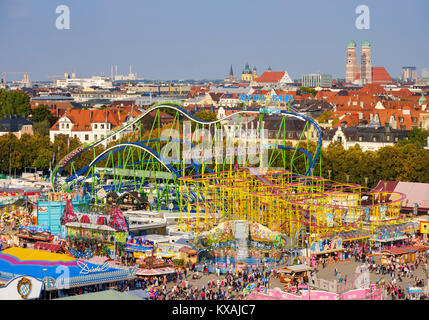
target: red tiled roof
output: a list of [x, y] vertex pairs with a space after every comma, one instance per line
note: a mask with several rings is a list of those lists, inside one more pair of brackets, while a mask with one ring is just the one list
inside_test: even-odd
[[383, 251], [383, 252], [387, 252], [392, 254], [394, 255], [398, 255], [407, 254], [409, 251], [403, 249], [398, 247], [394, 247], [389, 249]]
[[372, 82], [381, 83], [393, 83], [393, 80], [385, 69], [384, 67], [372, 67]]
[[[64, 115], [71, 120], [73, 124], [72, 131], [92, 131], [91, 124], [94, 123], [105, 123], [106, 121], [111, 124], [112, 129], [122, 124], [125, 120], [127, 116], [136, 117], [140, 112], [134, 109], [127, 111], [127, 108], [121, 108], [110, 108], [101, 110], [99, 109], [94, 110], [76, 109], [72, 109], [67, 111]], [[51, 128], [51, 130], [59, 130], [59, 124], [60, 118]]]
[[373, 95], [382, 93], [386, 93], [385, 89], [378, 84], [376, 83], [371, 83], [373, 84], [368, 84], [366, 85], [357, 92], [360, 94]]
[[[393, 80], [385, 69], [384, 67], [372, 67], [372, 82], [375, 83], [385, 84], [389, 83], [393, 83]], [[360, 73], [357, 73], [355, 79], [353, 80], [358, 80], [361, 78]]]
[[405, 250], [412, 252], [421, 251], [425, 251], [429, 249], [429, 247], [428, 246], [420, 245], [415, 245], [413, 246], [407, 246], [401, 247]]
[[285, 72], [267, 71], [266, 71], [254, 80], [255, 82], [266, 83], [272, 83], [279, 82], [282, 78], [284, 76]]

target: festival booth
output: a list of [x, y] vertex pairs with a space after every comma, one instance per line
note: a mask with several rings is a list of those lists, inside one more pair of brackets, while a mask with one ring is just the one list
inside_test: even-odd
[[406, 222], [398, 224], [391, 225], [387, 225], [380, 227], [370, 236], [370, 241], [377, 243], [380, 247], [380, 245], [389, 245], [395, 243], [400, 243], [409, 238], [408, 235], [416, 232], [419, 228], [419, 224], [415, 222]]
[[312, 263], [320, 259], [332, 259], [336, 258], [340, 260], [342, 259], [343, 251], [345, 250], [343, 247], [343, 238], [336, 236], [332, 237], [322, 238], [318, 241], [311, 242], [310, 249], [310, 256]]
[[401, 249], [408, 251], [408, 261], [411, 262], [415, 262], [416, 258], [420, 256], [425, 256], [429, 248], [428, 246], [420, 245], [414, 245], [412, 246], [402, 246]]
[[410, 296], [410, 300], [419, 300], [424, 294], [423, 289], [420, 287], [415, 287], [407, 286], [406, 288], [407, 292]]
[[126, 242], [125, 252], [132, 254], [135, 258], [144, 258], [150, 256], [152, 256], [154, 252], [154, 242], [152, 241], [146, 240], [140, 237], [133, 237], [129, 236], [127, 241]]
[[178, 251], [178, 257], [179, 259], [183, 259], [185, 266], [187, 263], [192, 264], [196, 264], [197, 262], [197, 251], [188, 246], [182, 246]]
[[0, 279], [7, 281], [21, 276], [28, 277], [32, 277], [39, 280], [43, 280], [48, 297], [46, 298], [56, 297], [59, 290], [72, 294], [78, 290], [83, 288], [89, 291], [96, 291], [104, 289], [108, 286], [117, 284], [127, 280], [135, 279], [137, 267], [118, 267], [111, 265], [107, 261], [103, 264], [95, 264], [88, 261], [73, 258], [69, 255], [16, 247], [8, 248], [0, 253]]
[[[92, 254], [99, 246], [103, 246], [110, 256], [114, 256], [118, 246], [125, 247], [128, 236], [128, 225], [121, 211], [115, 205], [110, 211], [109, 215], [99, 214], [76, 214], [70, 201], [68, 201], [61, 217], [61, 224], [65, 231], [69, 244], [68, 252], [76, 258], [91, 258]], [[85, 251], [84, 253], [78, 251]]]
[[141, 210], [146, 208], [148, 204], [148, 202], [144, 194], [136, 192], [137, 191], [132, 191], [130, 192], [126, 192], [115, 199], [115, 203], [119, 206], [120, 209], [124, 211], [129, 210]]
[[393, 248], [382, 250], [381, 252], [383, 255], [381, 262], [385, 264], [387, 264], [391, 257], [395, 257], [394, 258], [399, 260], [400, 263], [406, 263], [411, 262], [411, 259], [410, 252], [400, 247], [393, 247]]
[[278, 272], [280, 275], [280, 282], [287, 284], [289, 286], [291, 286], [297, 283], [302, 283], [301, 279], [302, 280], [306, 283], [308, 283], [308, 273], [313, 270], [313, 268], [305, 264], [300, 264], [296, 265], [279, 267]]
[[39, 242], [50, 242], [54, 240], [54, 236], [50, 234], [49, 228], [42, 226], [24, 226], [20, 225], [18, 233], [16, 235], [20, 240], [28, 245], [28, 243]]
[[88, 198], [84, 196], [80, 193], [48, 193], [43, 201], [41, 197], [37, 202], [37, 226], [47, 226], [53, 235], [61, 236], [61, 218], [64, 210], [69, 202], [72, 206], [86, 205], [88, 202]]
[[166, 261], [159, 257], [152, 256], [141, 259], [138, 259], [137, 261], [139, 268], [136, 273], [137, 276], [142, 277], [149, 277], [163, 275], [168, 275], [175, 274], [176, 270], [171, 262]]

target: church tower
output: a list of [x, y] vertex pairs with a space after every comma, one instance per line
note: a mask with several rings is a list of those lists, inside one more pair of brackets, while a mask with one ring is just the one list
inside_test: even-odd
[[230, 69], [229, 78], [229, 82], [233, 82], [234, 80], [233, 69], [231, 64]]
[[347, 46], [347, 50], [346, 71], [346, 82], [350, 82], [351, 83], [354, 81], [359, 69], [359, 67], [356, 62], [356, 43], [353, 41], [349, 41], [348, 45]]
[[361, 60], [360, 73], [361, 73], [360, 77], [363, 85], [372, 83], [372, 72], [371, 51], [371, 47], [369, 41], [363, 41], [361, 47]]
[[241, 76], [242, 81], [250, 82], [253, 81], [252, 72], [250, 68], [248, 63], [246, 63], [244, 70], [242, 72], [242, 78]]
[[258, 77], [257, 72], [256, 66], [254, 66], [252, 74], [253, 75], [253, 79], [251, 80], [254, 80]]

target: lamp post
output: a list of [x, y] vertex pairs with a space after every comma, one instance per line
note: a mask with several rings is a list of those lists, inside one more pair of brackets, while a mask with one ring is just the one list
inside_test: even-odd
[[46, 277], [46, 273], [47, 269], [45, 268], [42, 269], [44, 274], [43, 281], [44, 296], [44, 300], [46, 300], [46, 279], [45, 281]]

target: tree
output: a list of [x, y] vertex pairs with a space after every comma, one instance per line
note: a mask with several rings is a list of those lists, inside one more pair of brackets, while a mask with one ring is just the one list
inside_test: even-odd
[[30, 103], [29, 105], [30, 100], [29, 96], [24, 92], [20, 91], [11, 91], [9, 92], [4, 90], [0, 90], [0, 115], [3, 119], [6, 116], [18, 115], [21, 116], [27, 116], [29, 112], [30, 108]]
[[198, 119], [203, 121], [210, 122], [217, 120], [217, 117], [215, 113], [205, 110], [201, 110], [203, 111], [199, 111], [194, 114], [194, 117]]
[[41, 149], [37, 156], [33, 161], [32, 163], [32, 167], [35, 167], [39, 169], [40, 170], [45, 170], [49, 169], [51, 160], [52, 160], [52, 150], [51, 150], [48, 148], [43, 148], [45, 149]]
[[327, 111], [323, 112], [318, 118], [315, 119], [320, 123], [324, 123], [328, 122], [328, 121], [332, 115], [334, 113], [331, 111]]
[[0, 171], [7, 173], [14, 170], [18, 170], [18, 171], [22, 169], [22, 157], [20, 141], [14, 134], [10, 133], [7, 135], [0, 137]]
[[313, 88], [305, 87], [299, 87], [299, 89], [300, 91], [312, 94], [314, 98], [317, 94], [317, 90]]
[[427, 145], [427, 139], [429, 135], [429, 131], [418, 128], [414, 128], [409, 132], [408, 137], [408, 142], [411, 143], [416, 143], [422, 147]]
[[51, 118], [53, 118], [52, 114], [49, 110], [47, 106], [44, 105], [40, 105], [35, 108], [31, 110], [31, 121], [34, 122], [41, 122], [47, 120], [50, 122]]
[[44, 121], [37, 122], [33, 122], [33, 130], [35, 134], [38, 134], [42, 136], [49, 136], [49, 131], [51, 127], [49, 121], [47, 120], [42, 120]]

